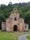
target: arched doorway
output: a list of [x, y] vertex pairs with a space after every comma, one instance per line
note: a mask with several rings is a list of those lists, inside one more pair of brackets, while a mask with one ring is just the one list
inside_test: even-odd
[[17, 31], [17, 25], [14, 25], [14, 26], [13, 30], [16, 31]]

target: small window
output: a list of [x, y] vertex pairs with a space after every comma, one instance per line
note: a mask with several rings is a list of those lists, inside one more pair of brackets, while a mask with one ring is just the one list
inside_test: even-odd
[[18, 23], [18, 25], [19, 25], [19, 24]]
[[17, 19], [15, 16], [14, 20], [16, 21]]

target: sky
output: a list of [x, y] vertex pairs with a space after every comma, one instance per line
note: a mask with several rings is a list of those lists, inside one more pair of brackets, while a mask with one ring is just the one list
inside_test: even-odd
[[30, 0], [0, 0], [0, 4], [4, 4], [8, 5], [9, 2], [11, 2], [14, 4], [15, 3], [18, 3], [22, 2], [20, 3], [25, 2], [30, 2]]

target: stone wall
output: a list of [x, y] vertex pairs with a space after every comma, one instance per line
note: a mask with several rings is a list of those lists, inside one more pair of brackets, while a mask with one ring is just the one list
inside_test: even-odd
[[28, 31], [29, 29], [29, 25], [27, 24], [25, 24], [25, 29], [23, 30]]
[[5, 31], [6, 29], [6, 22], [2, 22], [2, 30]]

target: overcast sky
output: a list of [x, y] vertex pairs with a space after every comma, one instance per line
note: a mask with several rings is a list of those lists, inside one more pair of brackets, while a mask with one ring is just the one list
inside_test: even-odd
[[6, 5], [10, 2], [12, 2], [13, 4], [16, 3], [22, 2], [20, 3], [25, 2], [29, 2], [30, 0], [0, 0], [0, 4], [6, 4]]

